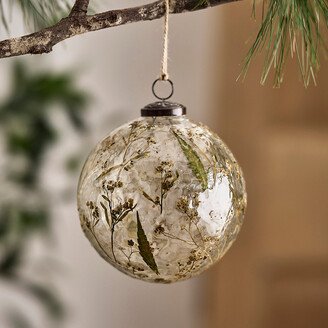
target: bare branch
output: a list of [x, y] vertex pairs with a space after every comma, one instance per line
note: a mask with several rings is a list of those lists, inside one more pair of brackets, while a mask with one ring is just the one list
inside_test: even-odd
[[85, 16], [87, 13], [90, 1], [91, 0], [76, 0], [76, 1], [71, 11], [69, 16]]
[[[4, 40], [0, 42], [0, 58], [5, 58], [29, 54], [41, 54], [51, 52], [55, 45], [64, 40], [80, 34], [103, 29], [141, 21], [148, 21], [160, 18], [164, 15], [165, 7], [164, 1], [160, 0], [152, 3], [136, 7], [109, 11], [92, 15], [87, 15], [89, 0], [77, 0], [68, 17], [64, 18], [56, 24], [52, 26], [31, 34], [16, 38]], [[234, 2], [239, 0], [208, 0], [201, 2], [198, 0], [171, 0], [170, 12], [173, 14], [195, 11], [226, 3]]]

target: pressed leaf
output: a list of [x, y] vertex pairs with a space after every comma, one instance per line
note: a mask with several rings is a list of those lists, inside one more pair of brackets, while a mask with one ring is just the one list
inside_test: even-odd
[[108, 213], [108, 209], [107, 208], [101, 201], [100, 204], [104, 211], [106, 221], [109, 226], [110, 226], [110, 222]]
[[103, 195], [101, 195], [103, 199], [105, 199], [110, 205], [111, 203], [111, 202], [107, 196]]
[[155, 201], [144, 191], [142, 191], [143, 196], [150, 201], [155, 204]]
[[102, 172], [96, 179], [96, 181], [102, 178], [111, 172], [111, 171], [116, 169], [122, 167], [122, 164], [117, 164], [119, 165], [116, 165]]
[[117, 220], [117, 222], [119, 222], [123, 220], [128, 214], [134, 210], [137, 205], [136, 205], [130, 209], [125, 210]]
[[133, 156], [133, 160], [139, 159], [147, 157], [150, 153], [151, 152], [146, 151], [144, 152], [143, 152], [139, 154], [134, 157]]
[[199, 180], [204, 190], [208, 188], [208, 183], [207, 174], [205, 169], [198, 155], [188, 143], [180, 136], [174, 131], [172, 131], [179, 143], [181, 148], [185, 155], [189, 163], [189, 165], [197, 179]]
[[152, 270], [157, 274], [159, 274], [158, 268], [152, 253], [150, 245], [148, 241], [145, 233], [141, 224], [138, 211], [137, 212], [137, 238], [139, 251], [141, 256], [145, 262], [149, 267]]

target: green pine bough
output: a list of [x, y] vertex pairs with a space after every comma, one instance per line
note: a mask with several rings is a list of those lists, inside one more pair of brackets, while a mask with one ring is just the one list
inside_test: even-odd
[[[320, 66], [320, 57], [327, 57], [328, 0], [260, 0], [258, 4], [262, 4], [262, 23], [254, 42], [246, 56], [240, 78], [244, 78], [251, 63], [256, 54], [261, 51], [265, 52], [264, 64], [261, 79], [262, 84], [266, 81], [270, 71], [274, 71], [274, 86], [279, 86], [283, 79], [284, 67], [287, 57], [296, 57], [305, 87], [312, 81], [316, 84], [316, 75]], [[108, 11], [97, 13], [90, 8], [90, 0], [75, 0], [73, 7], [68, 0], [0, 0], [0, 21], [3, 28], [9, 30], [8, 21], [8, 7], [12, 4], [21, 9], [27, 26], [40, 29], [36, 32], [16, 38], [0, 41], [0, 58], [4, 58], [29, 54], [39, 54], [51, 52], [54, 46], [64, 40], [80, 34], [107, 28], [143, 21], [148, 21], [161, 18], [165, 12], [165, 1], [161, 0], [135, 7]], [[175, 14], [200, 10], [240, 0], [171, 0], [170, 7], [170, 13]], [[254, 0], [253, 5], [254, 15], [257, 1]]]
[[[262, 85], [266, 81], [270, 70], [274, 68], [274, 82], [275, 86], [279, 86], [283, 80], [283, 69], [288, 53], [292, 57], [296, 57], [298, 61], [300, 72], [305, 86], [308, 86], [311, 79], [316, 85], [316, 73], [318, 72], [320, 64], [320, 51], [327, 56], [327, 48], [328, 4], [327, 0], [268, 0], [262, 2], [263, 9], [262, 22], [260, 29], [254, 42], [246, 56], [241, 76], [244, 77], [251, 62], [255, 54], [261, 50], [265, 51], [264, 65], [261, 80]], [[253, 12], [255, 16], [255, 2], [254, 0]]]

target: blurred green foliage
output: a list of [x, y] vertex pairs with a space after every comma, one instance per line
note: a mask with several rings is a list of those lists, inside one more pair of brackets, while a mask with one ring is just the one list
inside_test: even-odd
[[[26, 263], [26, 258], [29, 244], [35, 236], [44, 233], [49, 233], [51, 215], [45, 191], [40, 187], [39, 176], [45, 154], [49, 147], [57, 141], [60, 132], [53, 123], [52, 112], [60, 110], [64, 112], [73, 127], [80, 132], [84, 129], [83, 113], [86, 107], [88, 98], [84, 92], [75, 86], [74, 77], [68, 73], [57, 74], [46, 72], [31, 72], [21, 63], [16, 63], [12, 70], [12, 83], [9, 95], [0, 105], [0, 134], [3, 141], [6, 154], [8, 164], [0, 173], [1, 182], [0, 191], [0, 278], [11, 282], [39, 301], [51, 318], [56, 319], [63, 318], [64, 309], [56, 294], [46, 285], [27, 280], [22, 273], [22, 269]], [[31, 327], [24, 317], [24, 315], [11, 316], [12, 327], [21, 327], [23, 322], [26, 327]]]
[[26, 69], [21, 63], [17, 63], [14, 67], [13, 72], [13, 82], [10, 95], [6, 101], [0, 105], [0, 124], [6, 131], [6, 140], [8, 152], [12, 155], [19, 155], [23, 156], [27, 163], [27, 167], [19, 174], [16, 173], [12, 178], [27, 187], [33, 186], [37, 181], [37, 175], [42, 157], [47, 147], [56, 140], [56, 131], [49, 117], [48, 112], [54, 109], [54, 104], [60, 105], [65, 111], [73, 126], [78, 129], [82, 129], [84, 126], [81, 114], [81, 110], [83, 110], [86, 99], [85, 95], [74, 87], [72, 77], [68, 74], [62, 74], [40, 73], [34, 74], [28, 73]]

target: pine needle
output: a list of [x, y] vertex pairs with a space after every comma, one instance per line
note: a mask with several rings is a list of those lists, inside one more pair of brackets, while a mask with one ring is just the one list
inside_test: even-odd
[[[13, 7], [18, 7], [21, 11], [24, 19], [25, 25], [29, 30], [34, 30], [43, 28], [52, 25], [58, 21], [68, 13], [71, 6], [71, 0], [0, 0], [0, 25], [3, 25], [8, 32], [9, 30], [9, 23], [7, 17], [9, 17], [9, 14]], [[5, 8], [9, 8], [6, 12]]]
[[[298, 61], [300, 73], [305, 87], [308, 86], [311, 80], [316, 84], [316, 75], [319, 69], [320, 64], [319, 53], [321, 49], [327, 56], [327, 48], [326, 41], [323, 36], [322, 32], [326, 35], [328, 27], [328, 5], [327, 0], [263, 0], [262, 5], [263, 18], [261, 26], [256, 38], [252, 46], [248, 52], [244, 61], [242, 72], [238, 78], [245, 78], [248, 69], [256, 53], [261, 52], [264, 48], [265, 54], [261, 83], [264, 84], [271, 70], [274, 70], [274, 85], [279, 87], [283, 80], [284, 66], [288, 53], [292, 58], [296, 57]], [[253, 13], [255, 10], [255, 0], [254, 0]]]

